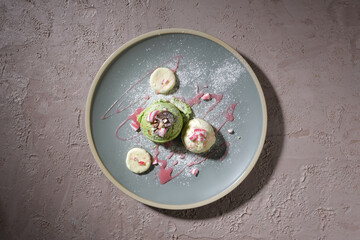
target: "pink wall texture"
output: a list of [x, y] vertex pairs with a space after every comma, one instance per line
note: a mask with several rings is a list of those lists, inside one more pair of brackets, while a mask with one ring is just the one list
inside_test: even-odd
[[[292, 0], [254, 1], [127, 1], [104, 0], [50, 1], [0, 1], [0, 132], [0, 239], [7, 239], [219, 239], [358, 239], [360, 232], [360, 7], [359, 1], [298, 1]], [[85, 102], [90, 85], [97, 71], [110, 54], [127, 41], [139, 35], [153, 30], [173, 27], [182, 27], [201, 31], [222, 39], [247, 58], [258, 76], [266, 97], [269, 117], [269, 125], [265, 146], [258, 162], [248, 178], [230, 194], [207, 206], [191, 210], [173, 211], [155, 209], [137, 202], [121, 192], [104, 176], [92, 157], [87, 142], [84, 125]]]

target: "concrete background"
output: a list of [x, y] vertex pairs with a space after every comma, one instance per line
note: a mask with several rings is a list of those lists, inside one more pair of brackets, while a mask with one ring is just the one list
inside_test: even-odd
[[[360, 7], [359, 1], [288, 1], [284, 0], [262, 1], [123, 1], [108, 0], [100, 1], [76, 0], [48, 1], [29, 0], [25, 1], [1, 1], [0, 6], [0, 127], [0, 239], [262, 239], [358, 239], [360, 232]], [[85, 102], [90, 85], [98, 69], [110, 54], [128, 40], [152, 30], [172, 27], [182, 27], [202, 31], [224, 40], [247, 58], [257, 74], [265, 92], [269, 114], [269, 128], [264, 149], [258, 164], [247, 179], [231, 193], [217, 202], [201, 208], [183, 211], [168, 211], [151, 208], [133, 200], [114, 187], [97, 166], [89, 150], [84, 127]]]

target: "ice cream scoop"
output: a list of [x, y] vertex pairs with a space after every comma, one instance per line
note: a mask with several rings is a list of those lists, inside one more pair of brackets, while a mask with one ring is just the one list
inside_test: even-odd
[[146, 108], [137, 116], [137, 120], [140, 124], [141, 131], [145, 137], [154, 142], [159, 143], [164, 143], [169, 141], [177, 137], [180, 133], [182, 129], [183, 125], [183, 116], [179, 109], [176, 106], [165, 99], [161, 99], [155, 101]]
[[201, 119], [192, 119], [185, 125], [182, 131], [182, 136], [181, 134], [182, 141], [187, 150], [188, 150], [195, 153], [199, 153], [208, 151], [215, 142], [216, 140], [215, 133], [213, 128], [210, 124], [205, 121]]

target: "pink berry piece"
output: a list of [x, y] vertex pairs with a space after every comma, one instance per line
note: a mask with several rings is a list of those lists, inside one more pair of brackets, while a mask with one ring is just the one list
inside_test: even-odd
[[146, 121], [149, 122], [154, 122], [155, 116], [161, 111], [157, 110], [155, 110], [151, 112], [150, 113], [146, 118]]
[[200, 98], [203, 100], [211, 100], [211, 97], [210, 93], [206, 93]]
[[132, 121], [130, 124], [131, 128], [135, 131], [138, 131], [140, 128], [140, 124], [136, 121]]
[[205, 141], [207, 135], [207, 131], [204, 129], [196, 128], [195, 130], [194, 128], [194, 133], [190, 136], [189, 137], [190, 140], [194, 142], [195, 141], [201, 142]]
[[193, 133], [190, 137], [189, 135], [189, 138], [191, 141], [195, 141], [197, 139], [198, 135], [194, 133], [194, 135]]
[[197, 170], [199, 169], [193, 168], [195, 169], [191, 169], [190, 172], [192, 174], [195, 176], [197, 176], [199, 171]]
[[166, 129], [164, 128], [160, 128], [157, 132], [157, 133], [160, 137], [164, 137], [166, 132]]
[[207, 131], [205, 129], [195, 128], [194, 131], [194, 133], [199, 135], [202, 134], [205, 138], [207, 135]]

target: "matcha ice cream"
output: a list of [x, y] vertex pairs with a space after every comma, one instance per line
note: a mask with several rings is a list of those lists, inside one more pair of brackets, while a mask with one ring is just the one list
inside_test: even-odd
[[137, 116], [137, 120], [140, 124], [140, 127], [143, 134], [146, 137], [150, 140], [157, 143], [164, 143], [169, 141], [177, 137], [181, 131], [183, 126], [183, 116], [179, 109], [175, 105], [164, 99], [160, 99], [155, 101], [145, 109]]
[[190, 119], [192, 114], [192, 110], [190, 106], [183, 102], [173, 97], [172, 97], [170, 101], [173, 105], [174, 105], [179, 109], [183, 116], [183, 121], [185, 125]]

